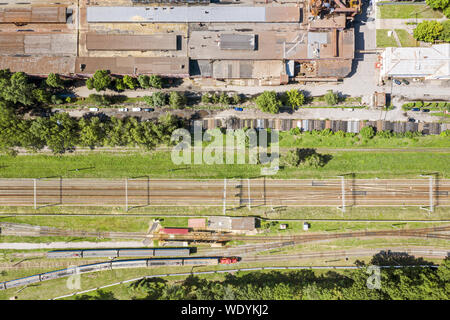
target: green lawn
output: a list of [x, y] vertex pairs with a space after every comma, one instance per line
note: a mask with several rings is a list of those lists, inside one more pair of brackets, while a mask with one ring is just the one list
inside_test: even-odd
[[423, 136], [412, 138], [384, 138], [379, 136], [375, 136], [371, 139], [362, 139], [358, 136], [354, 137], [340, 137], [336, 134], [329, 136], [321, 136], [317, 134], [311, 134], [306, 132], [299, 135], [296, 135], [289, 132], [280, 132], [280, 142], [279, 144], [281, 148], [291, 148], [295, 147], [312, 148], [397, 148], [450, 148], [450, 142], [448, 137], [434, 136]]
[[401, 43], [402, 47], [414, 47], [419, 46], [419, 43], [414, 39], [412, 35], [407, 32], [406, 30], [400, 29], [395, 29], [395, 31], [397, 34]]
[[395, 40], [394, 35], [391, 35], [391, 37], [388, 37], [387, 32], [388, 34], [389, 29], [377, 29], [376, 32], [376, 43], [377, 47], [397, 47], [397, 43]]
[[[119, 155], [95, 152], [75, 155], [52, 156], [48, 155], [0, 156], [0, 178], [34, 178], [56, 176], [61, 176], [65, 178], [115, 178], [134, 177], [147, 175], [151, 178], [191, 178], [195, 179], [218, 178], [246, 178], [259, 177], [261, 173], [261, 166], [248, 164], [194, 165], [176, 165], [172, 162], [170, 153], [161, 151], [150, 154], [138, 153], [126, 153]], [[415, 178], [422, 172], [439, 171], [443, 177], [448, 177], [450, 172], [450, 153], [436, 152], [375, 152], [339, 151], [330, 153], [332, 158], [325, 166], [317, 169], [309, 167], [304, 168], [286, 167], [279, 170], [277, 174], [267, 177], [288, 179], [299, 178], [327, 178], [346, 173], [356, 173], [358, 178], [382, 178], [404, 177]], [[74, 171], [78, 168], [93, 168], [84, 170]]]
[[442, 18], [443, 16], [441, 12], [437, 10], [432, 9], [426, 5], [416, 4], [418, 5], [386, 5], [378, 6], [378, 18], [385, 19], [404, 19], [427, 18]]
[[[110, 230], [125, 231], [117, 225], [123, 221], [128, 220], [122, 224], [128, 231], [136, 231], [147, 230], [148, 222], [155, 218], [164, 217], [163, 225], [185, 226], [185, 217], [223, 215], [222, 208], [216, 207], [144, 207], [136, 208], [126, 213], [123, 207], [61, 207], [55, 206], [42, 208], [37, 211], [30, 207], [0, 207], [1, 216], [0, 221], [35, 224], [39, 224], [57, 227], [67, 226], [69, 228], [80, 225], [87, 230], [97, 230], [101, 231]], [[254, 207], [250, 210], [246, 207], [234, 210], [230, 207], [226, 214], [230, 216], [258, 216], [269, 219], [301, 219], [309, 220], [319, 219], [377, 220], [450, 220], [450, 207], [436, 207], [432, 215], [417, 207], [348, 207], [344, 213], [335, 207], [288, 207], [281, 210], [272, 210], [267, 207]], [[43, 214], [51, 214], [51, 216], [38, 217], [26, 216], [16, 217], [6, 216], [15, 214], [22, 215], [31, 215], [36, 213]], [[120, 214], [127, 215], [120, 217], [100, 217], [106, 214], [115, 215]], [[94, 214], [98, 216], [84, 219], [83, 215]], [[137, 219], [134, 215], [148, 215], [148, 217], [141, 217]], [[107, 221], [111, 219], [111, 224]]]

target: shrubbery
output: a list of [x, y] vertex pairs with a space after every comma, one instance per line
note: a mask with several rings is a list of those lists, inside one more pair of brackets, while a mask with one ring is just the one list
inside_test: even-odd
[[289, 150], [283, 158], [283, 161], [286, 166], [297, 167], [301, 166], [304, 167], [310, 167], [317, 168], [322, 167], [331, 159], [331, 155], [326, 155], [318, 154], [315, 149], [301, 148], [303, 149], [298, 148], [291, 150]]
[[281, 107], [282, 102], [279, 100], [275, 91], [265, 91], [259, 95], [255, 100], [256, 104], [261, 111], [270, 113], [274, 114], [279, 112], [279, 108]]

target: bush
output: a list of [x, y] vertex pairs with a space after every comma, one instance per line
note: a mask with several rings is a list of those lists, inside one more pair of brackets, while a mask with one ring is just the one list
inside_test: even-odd
[[207, 104], [211, 103], [211, 95], [208, 93], [204, 93], [203, 95], [202, 93], [201, 101], [203, 104]]
[[214, 92], [211, 96], [211, 100], [213, 104], [218, 104], [219, 102], [219, 96], [215, 93]]
[[274, 114], [279, 112], [279, 109], [281, 105], [281, 101], [279, 100], [275, 91], [264, 91], [263, 93], [259, 95], [256, 99], [256, 104], [260, 110]]
[[60, 89], [64, 88], [64, 84], [63, 80], [59, 77], [59, 75], [52, 73], [50, 73], [45, 81], [48, 86], [54, 88], [60, 88]]
[[419, 23], [415, 29], [414, 30], [413, 35], [416, 40], [418, 40], [428, 42], [433, 42], [438, 39], [440, 38], [442, 30], [443, 30], [443, 26], [440, 22], [436, 21], [424, 21], [420, 23]]
[[124, 79], [118, 78], [116, 78], [115, 81], [115, 86], [116, 90], [120, 92], [121, 91], [123, 91], [127, 89], [127, 87], [123, 80]]
[[86, 81], [86, 85], [90, 90], [95, 89], [97, 92], [105, 90], [111, 85], [112, 81], [112, 79], [109, 74], [108, 71], [104, 70], [97, 70], [94, 74], [92, 78], [90, 78]]
[[156, 75], [151, 75], [149, 79], [149, 84], [150, 82], [151, 87], [161, 89], [162, 87], [162, 78], [160, 76]]
[[339, 99], [338, 95], [331, 90], [327, 90], [329, 91], [324, 95], [324, 98], [327, 104], [330, 105], [334, 105], [338, 104], [339, 100]]
[[186, 105], [186, 100], [185, 96], [175, 91], [174, 91], [170, 93], [169, 98], [169, 103], [171, 107], [176, 108], [180, 108]]
[[444, 9], [449, 6], [449, 0], [426, 0], [426, 4], [430, 7], [434, 9]]
[[374, 137], [375, 133], [375, 131], [373, 127], [369, 126], [364, 126], [360, 131], [360, 135], [365, 139], [370, 139]]
[[[446, 42], [450, 42], [450, 20], [446, 20], [442, 22], [442, 26], [443, 28], [441, 33], [439, 39], [442, 40]], [[447, 11], [447, 16], [450, 15], [450, 6], [448, 8], [447, 6], [448, 13]]]
[[240, 104], [242, 101], [241, 96], [239, 94], [235, 93], [234, 95], [233, 93], [232, 99], [232, 103], [235, 104]]
[[149, 106], [153, 107], [153, 100], [152, 96], [144, 96], [143, 99]]
[[448, 18], [450, 19], [450, 4], [448, 7], [443, 10], [443, 14]]
[[284, 165], [295, 167], [301, 166], [306, 167], [315, 167], [313, 168], [323, 167], [331, 158], [331, 156], [318, 154], [315, 149], [305, 148], [295, 148], [297, 149], [289, 150], [283, 158]]
[[167, 97], [165, 93], [163, 92], [155, 92], [152, 94], [153, 106], [158, 107], [165, 106], [167, 103]]
[[440, 136], [445, 137], [450, 137], [450, 130], [444, 130], [446, 131], [442, 131], [440, 134]]
[[147, 75], [139, 75], [138, 78], [138, 82], [141, 88], [147, 89], [151, 87], [150, 82], [150, 77]]
[[304, 104], [305, 100], [304, 94], [295, 89], [293, 89], [291, 90], [286, 92], [286, 104], [292, 108], [292, 110], [294, 110], [300, 106]]
[[128, 75], [126, 75], [123, 77], [123, 81], [126, 86], [130, 89], [134, 90], [137, 86], [137, 80], [134, 78]]
[[230, 103], [230, 99], [226, 93], [224, 92], [223, 91], [219, 97], [219, 103], [225, 105], [229, 105]]

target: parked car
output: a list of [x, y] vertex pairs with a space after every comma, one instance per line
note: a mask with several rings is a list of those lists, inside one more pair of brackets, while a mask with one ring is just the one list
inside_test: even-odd
[[88, 109], [90, 110], [88, 111], [95, 112], [99, 111], [99, 108], [94, 107], [92, 107]]
[[412, 108], [411, 111], [416, 111], [414, 112], [420, 111], [420, 108]]
[[430, 109], [422, 109], [422, 112], [430, 112]]
[[401, 85], [401, 81], [400, 81], [396, 79], [393, 80], [395, 84], [400, 85]]
[[243, 111], [243, 108], [239, 107], [235, 107], [234, 110], [237, 111]]
[[131, 111], [136, 112], [140, 112], [142, 109], [138, 107], [136, 107], [131, 109], [133, 110]]
[[408, 122], [415, 122], [417, 121], [413, 118], [408, 118]]
[[121, 112], [128, 112], [128, 108], [119, 108], [118, 111]]
[[143, 111], [148, 112], [153, 112], [154, 110], [154, 108], [144, 108]]
[[405, 85], [409, 85], [410, 82], [408, 80], [404, 79], [402, 79], [402, 81]]

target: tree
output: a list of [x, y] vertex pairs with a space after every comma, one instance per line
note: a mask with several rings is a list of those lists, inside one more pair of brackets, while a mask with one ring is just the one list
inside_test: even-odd
[[448, 18], [450, 19], [450, 5], [448, 6], [443, 10], [443, 14]]
[[330, 105], [335, 105], [339, 102], [339, 98], [338, 95], [331, 90], [328, 90], [324, 97], [327, 104]]
[[219, 97], [219, 103], [225, 105], [231, 104], [230, 103], [230, 99], [228, 95], [224, 92], [223, 91]]
[[287, 101], [288, 105], [292, 107], [293, 111], [294, 110], [298, 107], [304, 104], [305, 98], [303, 94], [299, 91], [295, 89], [293, 89], [291, 90], [286, 92], [287, 97]]
[[375, 135], [375, 131], [373, 127], [371, 126], [365, 126], [360, 130], [360, 134], [363, 138], [370, 139], [374, 137]]
[[150, 77], [147, 75], [139, 75], [138, 77], [138, 81], [141, 88], [147, 89], [151, 87], [150, 82]]
[[232, 99], [232, 103], [235, 104], [240, 104], [242, 100], [240, 95], [236, 93], [234, 95], [233, 93]]
[[78, 130], [77, 121], [69, 116], [67, 113], [59, 113], [49, 118], [38, 118], [30, 125], [30, 133], [33, 135], [35, 139], [43, 142], [55, 153], [62, 153], [75, 147], [78, 141]]
[[127, 89], [127, 87], [122, 78], [116, 78], [115, 81], [115, 86], [116, 90], [120, 92], [121, 91], [123, 91]]
[[167, 103], [167, 95], [163, 92], [155, 92], [152, 94], [153, 106], [158, 107], [165, 106]]
[[279, 109], [281, 105], [281, 101], [279, 100], [275, 91], [264, 91], [263, 93], [259, 95], [256, 99], [256, 104], [261, 111], [275, 114], [279, 112]]
[[112, 81], [112, 79], [107, 70], [97, 70], [94, 74], [92, 78], [91, 78], [86, 81], [86, 85], [90, 90], [95, 89], [97, 92], [105, 90], [111, 85]]
[[47, 78], [45, 82], [49, 87], [63, 89], [64, 87], [64, 82], [60, 77], [58, 74], [50, 73]]
[[137, 86], [137, 82], [136, 79], [128, 75], [126, 75], [123, 77], [123, 81], [126, 86], [130, 89], [134, 90]]
[[32, 105], [34, 102], [33, 89], [35, 88], [34, 84], [28, 82], [28, 77], [25, 73], [21, 72], [17, 72], [11, 75], [8, 70], [7, 72], [5, 71], [0, 78], [0, 97], [7, 101], [13, 102], [13, 104], [20, 103], [26, 106]]
[[93, 117], [89, 119], [81, 118], [78, 123], [80, 130], [80, 141], [81, 145], [86, 146], [93, 149], [98, 146], [104, 146], [104, 140], [106, 135], [105, 124], [101, 122], [101, 120], [97, 117]]
[[161, 89], [162, 87], [162, 78], [160, 76], [156, 75], [151, 75], [149, 81], [151, 87]]
[[[440, 39], [446, 42], [450, 42], [450, 20], [446, 20], [442, 22], [442, 25], [443, 29], [440, 35]], [[448, 14], [450, 18], [450, 5], [447, 9], [449, 10]]]
[[202, 93], [201, 101], [203, 104], [207, 104], [211, 103], [211, 95], [208, 93], [204, 93], [203, 95]]
[[33, 92], [33, 96], [36, 101], [42, 104], [48, 104], [51, 100], [51, 93], [41, 88], [37, 88], [39, 89], [33, 89], [32, 94]]
[[420, 23], [419, 23], [415, 29], [414, 28], [413, 35], [416, 40], [418, 40], [428, 42], [433, 42], [439, 38], [443, 29], [443, 25], [440, 22], [436, 21], [424, 21]]
[[449, 0], [426, 0], [426, 4], [432, 8], [435, 9], [444, 9], [449, 6]]
[[175, 91], [174, 91], [170, 93], [169, 99], [169, 103], [171, 107], [176, 108], [180, 108], [184, 106], [186, 104], [186, 100], [185, 96]]

